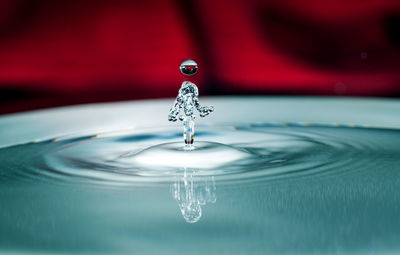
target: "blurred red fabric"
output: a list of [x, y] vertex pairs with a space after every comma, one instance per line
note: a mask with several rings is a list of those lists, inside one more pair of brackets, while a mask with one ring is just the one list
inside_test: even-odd
[[111, 1], [72, 0], [67, 1], [1, 0], [0, 6], [0, 113], [59, 105], [102, 101], [160, 97], [174, 97], [182, 81], [188, 78], [179, 73], [180, 62], [189, 58], [199, 62], [199, 71], [195, 78], [189, 78], [199, 84], [201, 94], [286, 94], [388, 96], [398, 96], [400, 91], [400, 0], [363, 0], [351, 1], [339, 0], [315, 1], [311, 0], [281, 1], [240, 0], [164, 1], [160, 0], [134, 1], [115, 0]]

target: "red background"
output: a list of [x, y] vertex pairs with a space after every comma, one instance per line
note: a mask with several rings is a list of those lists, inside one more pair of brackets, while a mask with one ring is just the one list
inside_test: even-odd
[[327, 95], [380, 96], [396, 97], [400, 95], [400, 0], [347, 0], [325, 1], [303, 0], [290, 1], [230, 0], [172, 1], [150, 0], [143, 1], [45, 0], [0, 0], [0, 113], [6, 113], [69, 104], [164, 97], [175, 97], [182, 81], [186, 78], [177, 69], [184, 59], [190, 58], [199, 62], [199, 71], [196, 77], [188, 79], [198, 83], [201, 95], [240, 94]]

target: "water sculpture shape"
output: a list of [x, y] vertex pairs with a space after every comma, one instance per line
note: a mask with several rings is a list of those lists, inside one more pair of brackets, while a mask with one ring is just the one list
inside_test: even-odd
[[[204, 117], [208, 115], [215, 110], [213, 106], [201, 106], [199, 102], [198, 96], [199, 94], [197, 86], [193, 83], [188, 81], [184, 81], [181, 87], [173, 105], [169, 111], [168, 120], [174, 122], [178, 120], [183, 121], [184, 130], [183, 135], [185, 143], [185, 148], [190, 150], [193, 149], [194, 134], [194, 130], [195, 108], [199, 113], [200, 117]], [[186, 60], [181, 65], [181, 70], [183, 74], [188, 75], [194, 75], [197, 71], [197, 64], [192, 60]], [[183, 108], [183, 112], [181, 115], [180, 113]]]
[[182, 215], [187, 223], [195, 223], [201, 218], [202, 214], [202, 206], [208, 203], [216, 203], [216, 188], [214, 178], [213, 176], [206, 176], [204, 177], [196, 176], [196, 171], [192, 169], [185, 169], [183, 177], [175, 181], [175, 183], [171, 184], [171, 192], [173, 197], [177, 202], [181, 211]]

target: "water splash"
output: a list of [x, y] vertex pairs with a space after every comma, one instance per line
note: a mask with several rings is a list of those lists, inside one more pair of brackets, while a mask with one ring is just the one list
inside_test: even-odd
[[[199, 95], [197, 86], [195, 84], [188, 81], [183, 82], [178, 95], [174, 102], [173, 106], [171, 108], [168, 116], [168, 120], [174, 122], [178, 120], [183, 121], [188, 120], [186, 121], [195, 120], [195, 108], [200, 113], [200, 117], [204, 117], [208, 115], [215, 110], [213, 106], [201, 106], [198, 97]], [[179, 115], [179, 114], [183, 108], [183, 114]]]
[[[194, 129], [195, 109], [199, 112], [200, 117], [204, 117], [208, 115], [215, 110], [213, 106], [201, 106], [198, 97], [199, 94], [197, 86], [195, 84], [188, 81], [184, 81], [174, 102], [169, 112], [168, 120], [174, 122], [178, 120], [183, 121], [184, 128], [183, 135], [186, 146], [185, 148], [189, 150], [193, 149], [192, 145], [194, 140]], [[184, 113], [180, 114], [182, 109]]]

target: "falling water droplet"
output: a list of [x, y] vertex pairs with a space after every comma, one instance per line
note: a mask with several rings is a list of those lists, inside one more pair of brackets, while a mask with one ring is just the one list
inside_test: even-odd
[[198, 69], [198, 65], [197, 64], [194, 60], [189, 59], [184, 61], [181, 64], [180, 69], [183, 74], [186, 75], [190, 76], [196, 74]]

